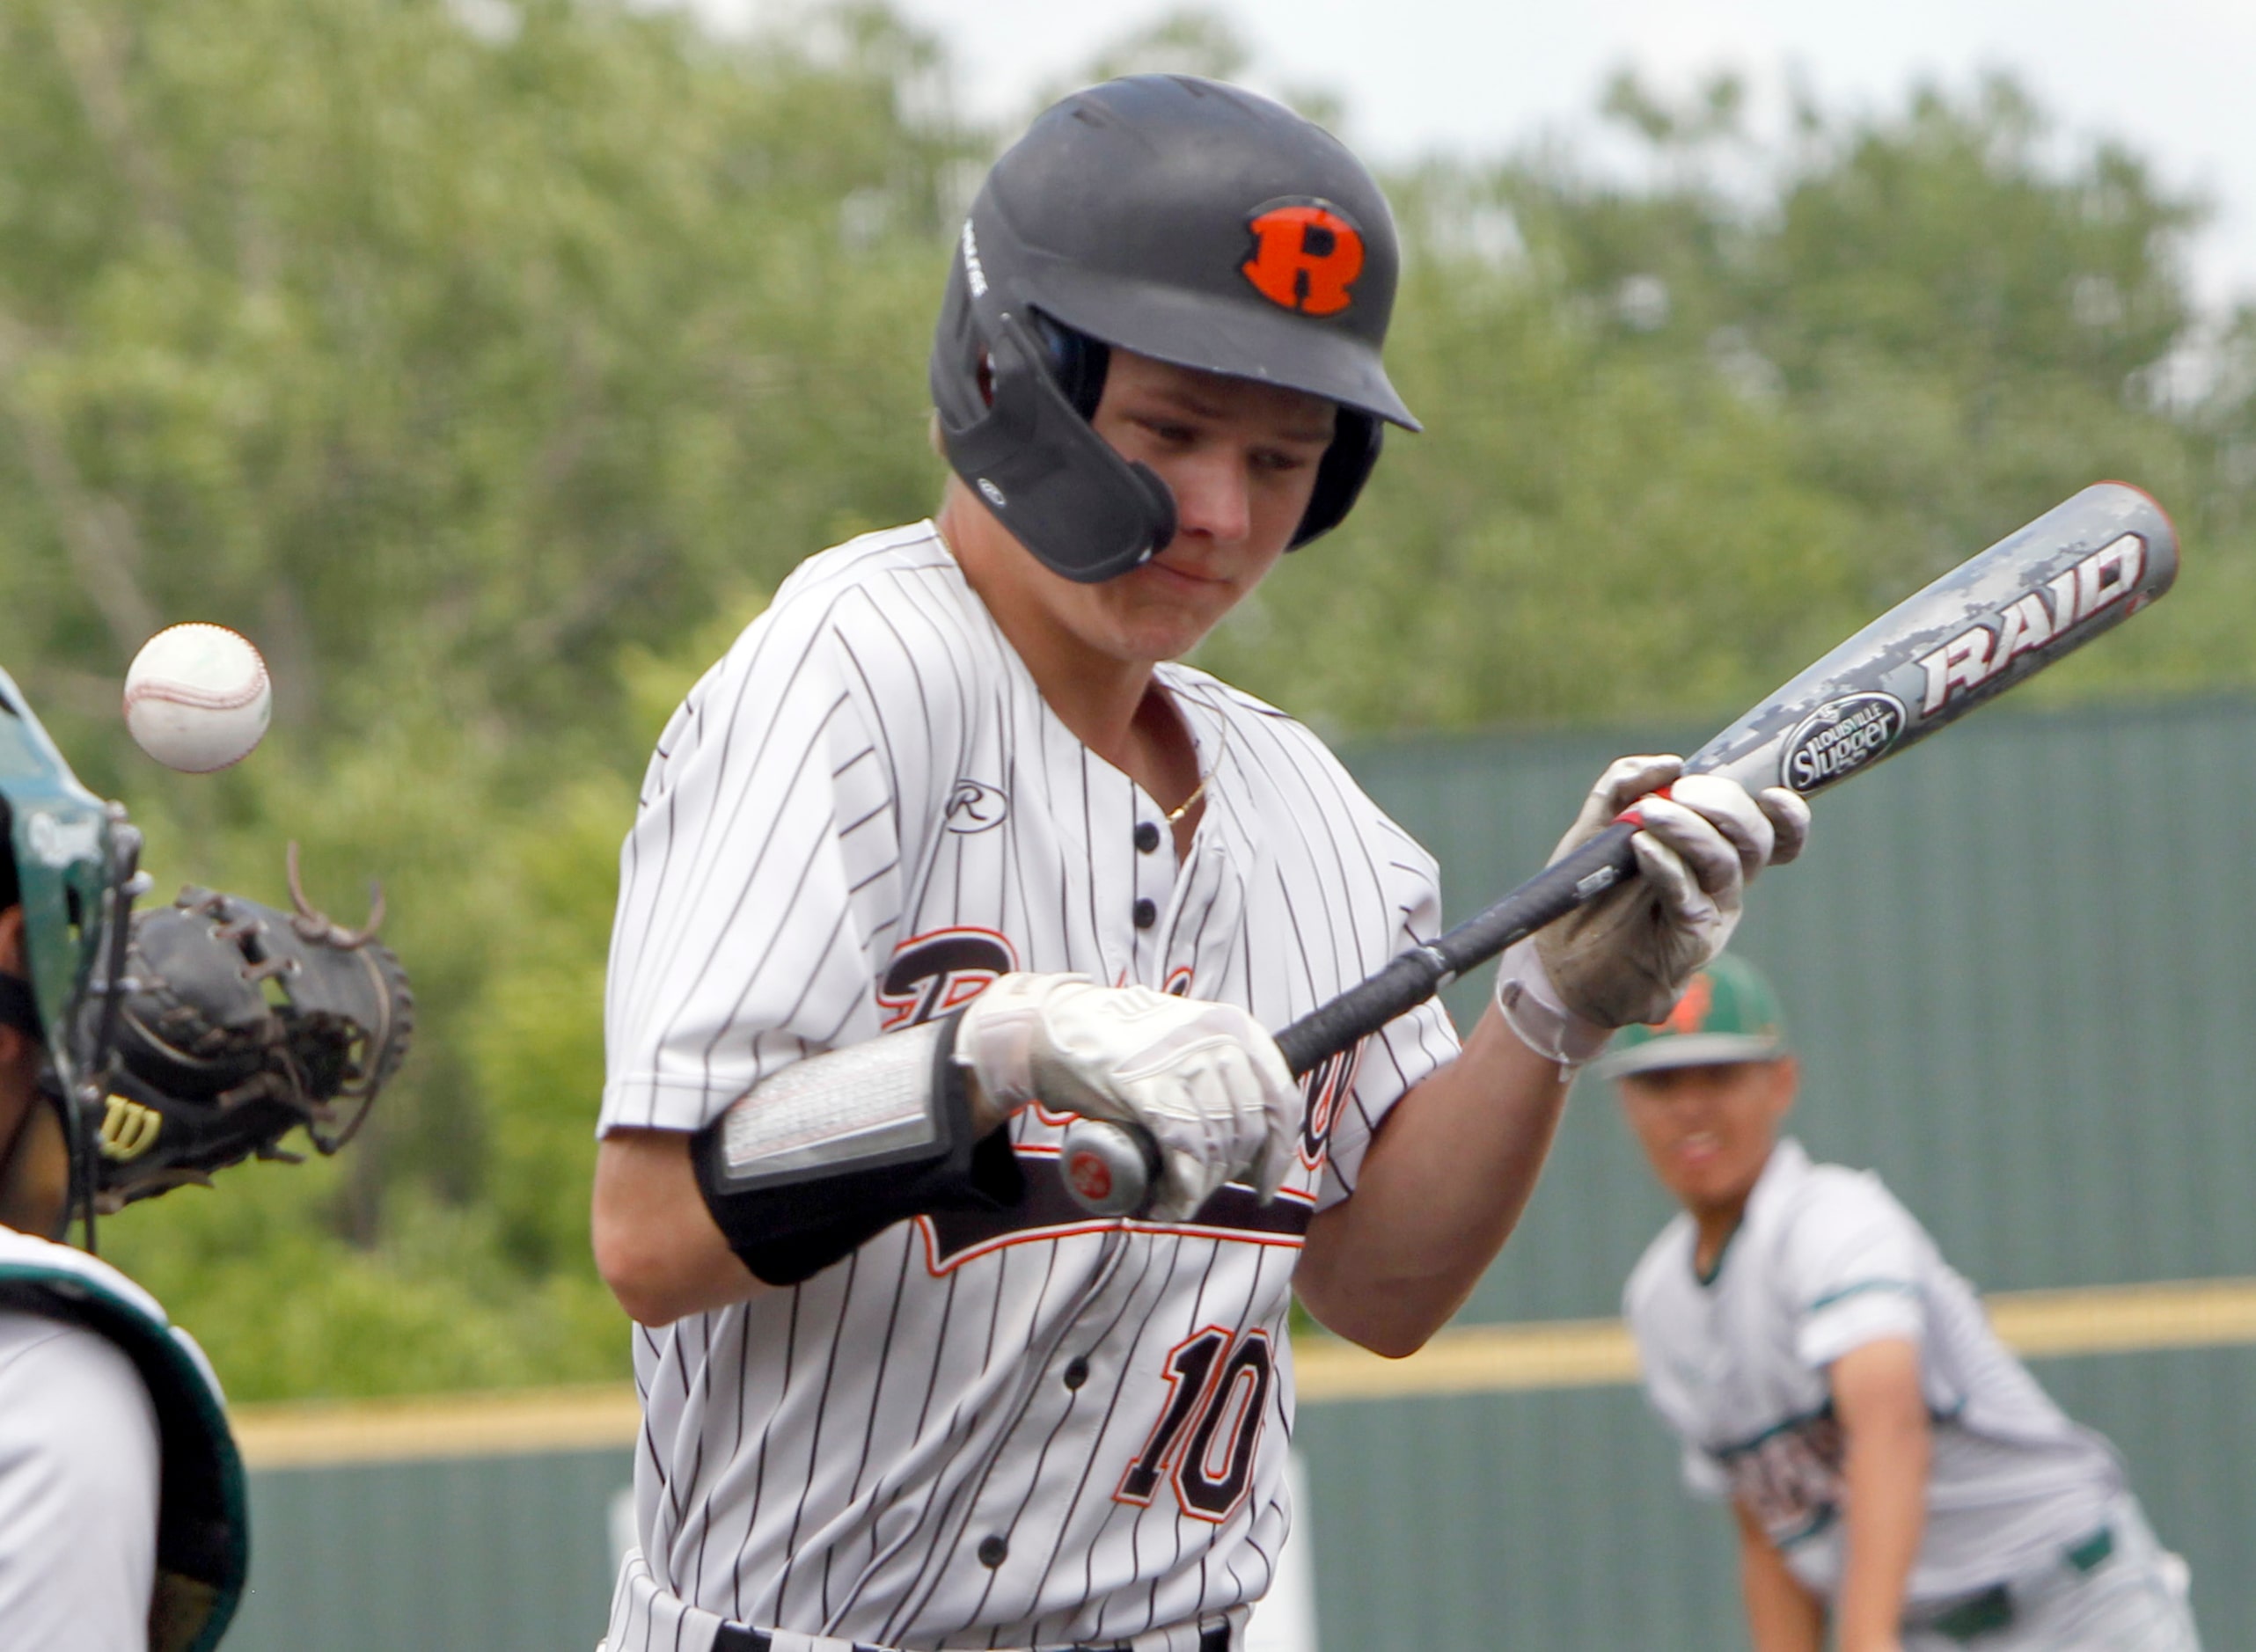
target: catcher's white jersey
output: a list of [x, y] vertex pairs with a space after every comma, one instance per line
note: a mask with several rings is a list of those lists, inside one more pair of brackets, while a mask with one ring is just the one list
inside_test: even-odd
[[[624, 1572], [610, 1636], [614, 1652], [702, 1651], [718, 1618], [897, 1647], [1045, 1647], [1127, 1641], [1192, 1652], [1198, 1632], [1264, 1591], [1287, 1524], [1282, 1475], [1293, 1413], [1286, 1313], [1292, 1271], [1310, 1214], [1348, 1194], [1376, 1121], [1405, 1089], [1455, 1053], [1447, 1018], [1429, 1005], [1313, 1077], [1300, 1163], [1271, 1207], [1232, 1186], [1181, 1226], [1089, 1218], [1066, 1199], [1053, 1171], [1061, 1121], [1032, 1109], [1012, 1126], [1029, 1191], [1017, 1210], [901, 1222], [809, 1282], [635, 1337], [646, 1418], [635, 1484], [641, 1557]], [[696, 1129], [785, 1064], [946, 1012], [1006, 970], [1068, 971], [1234, 1003], [1280, 1027], [1439, 927], [1433, 865], [1297, 722], [1190, 668], [1158, 670], [1197, 743], [1207, 807], [1182, 861], [1154, 800], [1059, 724], [928, 523], [867, 537], [810, 559], [687, 699], [662, 735], [626, 850], [610, 976], [604, 1125]]]
[[1804, 1584], [1829, 1598], [1842, 1580], [1841, 1434], [1832, 1415], [1827, 1367], [1851, 1349], [1884, 1338], [1908, 1338], [1921, 1346], [1923, 1385], [1934, 1429], [1926, 1526], [1906, 1598], [1930, 1602], [1981, 1589], [2040, 1565], [2101, 1524], [2122, 1482], [2120, 1466], [2106, 1441], [2070, 1422], [1995, 1335], [1970, 1285], [1945, 1262], [1926, 1232], [1872, 1173], [1813, 1163], [1796, 1142], [1777, 1144], [1710, 1279], [1696, 1276], [1693, 1219], [1677, 1217], [1649, 1247], [1630, 1277], [1624, 1298], [1649, 1399], [1683, 1442], [1686, 1480], [1704, 1495], [1732, 1495], [1754, 1512]]
[[6, 1624], [5, 1644], [26, 1652], [146, 1652], [156, 1560], [161, 1458], [155, 1404], [128, 1355], [98, 1332], [21, 1310], [0, 1309], [0, 1624]]

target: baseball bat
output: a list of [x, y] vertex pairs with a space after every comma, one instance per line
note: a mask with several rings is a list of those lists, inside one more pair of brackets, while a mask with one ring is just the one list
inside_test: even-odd
[[[1707, 742], [1686, 761], [1685, 772], [1726, 774], [1752, 791], [1783, 785], [1806, 797], [1863, 773], [1973, 711], [2160, 598], [2174, 581], [2179, 560], [2176, 536], [2165, 512], [2140, 488], [2105, 481], [2088, 487], [1935, 581], [1844, 641]], [[1285, 1027], [1276, 1039], [1296, 1078], [1433, 996], [1458, 976], [1634, 874], [1634, 819], [1623, 818], [1436, 940], [1401, 954], [1373, 976]], [[1083, 1118], [1067, 1128], [1060, 1166], [1076, 1200], [1097, 1215], [1132, 1215], [1145, 1207], [1159, 1166], [1155, 1150], [1139, 1129]]]

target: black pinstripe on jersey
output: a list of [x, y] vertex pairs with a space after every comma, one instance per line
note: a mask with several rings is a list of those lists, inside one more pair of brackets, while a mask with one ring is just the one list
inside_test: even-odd
[[[670, 720], [647, 772], [636, 825], [626, 845], [607, 1006], [604, 1125], [696, 1129], [776, 1069], [976, 990], [996, 960], [1233, 1001], [1281, 1027], [1439, 927], [1432, 861], [1366, 800], [1319, 741], [1290, 719], [1190, 668], [1160, 670], [1199, 749], [1208, 803], [1188, 856], [1136, 845], [1158, 806], [1058, 723], [927, 525], [858, 539], [808, 562]], [[1091, 1222], [1054, 1202], [1057, 1120], [1031, 1109], [1013, 1128], [1030, 1171], [1027, 1204], [1000, 1217], [903, 1222], [805, 1283], [634, 1338], [647, 1422], [637, 1461], [636, 1518], [648, 1574], [622, 1579], [614, 1652], [670, 1646], [688, 1607], [758, 1624], [903, 1646], [1009, 1647], [1114, 1641], [1226, 1612], [1265, 1589], [1285, 1527], [1282, 1458], [1293, 1428], [1285, 1304], [1308, 1215], [1349, 1192], [1374, 1123], [1400, 1093], [1455, 1051], [1447, 1019], [1432, 1007], [1392, 1025], [1324, 1093], [1337, 1102], [1276, 1206], [1230, 1188], [1182, 1225]], [[1234, 1348], [1266, 1337], [1276, 1368], [1260, 1411], [1204, 1436], [1250, 1451], [1250, 1485], [1226, 1510], [1185, 1509], [1165, 1478], [1141, 1505], [1114, 1495], [1168, 1399], [1167, 1351], [1207, 1326]]]

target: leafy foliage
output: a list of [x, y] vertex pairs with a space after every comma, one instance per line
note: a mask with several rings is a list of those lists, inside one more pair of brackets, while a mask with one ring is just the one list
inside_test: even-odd
[[1789, 152], [1751, 159], [1734, 82], [1722, 81], [1674, 111], [1631, 80], [1615, 84], [1608, 107], [1649, 146], [1648, 183], [1610, 182], [1556, 155], [1430, 166], [1395, 192], [1412, 258], [1389, 362], [1427, 432], [1395, 442], [1365, 503], [1330, 543], [1264, 588], [1257, 606], [1210, 643], [1208, 662], [1290, 706], [1351, 729], [1734, 711], [1899, 597], [2096, 479], [2137, 480], [2175, 509], [2208, 603], [2179, 603], [2037, 685], [2050, 696], [2245, 683], [2253, 543], [2241, 524], [2248, 478], [2232, 473], [2217, 425], [2245, 429], [2246, 398], [2223, 388], [2191, 407], [2170, 399], [2196, 332], [2180, 257], [2200, 214], [2120, 146], [2102, 142], [2062, 161], [2040, 114], [2010, 83], [1993, 80], [1962, 99], [1923, 90], [1900, 116], [1837, 122], [1805, 108]]
[[[333, 1164], [247, 1167], [108, 1223], [104, 1245], [201, 1334], [238, 1398], [558, 1380], [623, 1371], [624, 1325], [588, 1262], [585, 1224], [615, 856], [648, 745], [676, 698], [809, 551], [930, 508], [941, 472], [925, 442], [924, 349], [954, 220], [995, 137], [955, 121], [937, 50], [878, 7], [823, 10], [751, 40], [716, 39], [684, 16], [594, 0], [0, 0], [0, 596], [6, 657], [92, 784], [132, 808], [159, 876], [279, 897], [282, 839], [301, 838], [316, 897], [356, 921], [363, 874], [382, 874], [421, 1005], [420, 1045], [365, 1139]], [[2202, 334], [2179, 260], [2199, 214], [2119, 145], [2062, 143], [2005, 82], [1849, 121], [1807, 109], [1786, 153], [1762, 155], [1729, 82], [1675, 109], [1625, 80], [1608, 105], [1649, 151], [1640, 182], [1603, 178], [1559, 152], [1431, 164], [1392, 181], [1409, 251], [1392, 363], [1427, 433], [1398, 439], [1349, 524], [1291, 563], [1205, 647], [1201, 662], [1341, 732], [1731, 711], [1904, 591], [2099, 474], [2144, 481], [2178, 510], [2199, 588], [2046, 683], [2064, 694], [2245, 684], [2255, 606], [2249, 323]], [[157, 625], [192, 617], [239, 626], [267, 652], [282, 695], [267, 748], [216, 779], [163, 774], [126, 745], [114, 710], [124, 663]], [[1104, 67], [1229, 67], [1246, 53], [1212, 18], [1183, 13], [1122, 44]]]

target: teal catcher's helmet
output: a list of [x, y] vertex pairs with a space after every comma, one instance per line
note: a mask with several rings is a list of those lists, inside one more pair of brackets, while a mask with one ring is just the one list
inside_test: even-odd
[[84, 1217], [89, 1249], [93, 1240], [94, 1137], [106, 1095], [106, 1078], [114, 1040], [117, 994], [128, 941], [131, 901], [147, 886], [137, 872], [141, 837], [119, 805], [104, 803], [80, 784], [11, 677], [0, 670], [0, 833], [4, 833], [8, 865], [0, 866], [0, 908], [17, 901], [23, 908], [26, 983], [0, 977], [0, 1018], [40, 1041], [48, 1055], [45, 1086], [62, 1107], [71, 1153], [72, 1202]]

